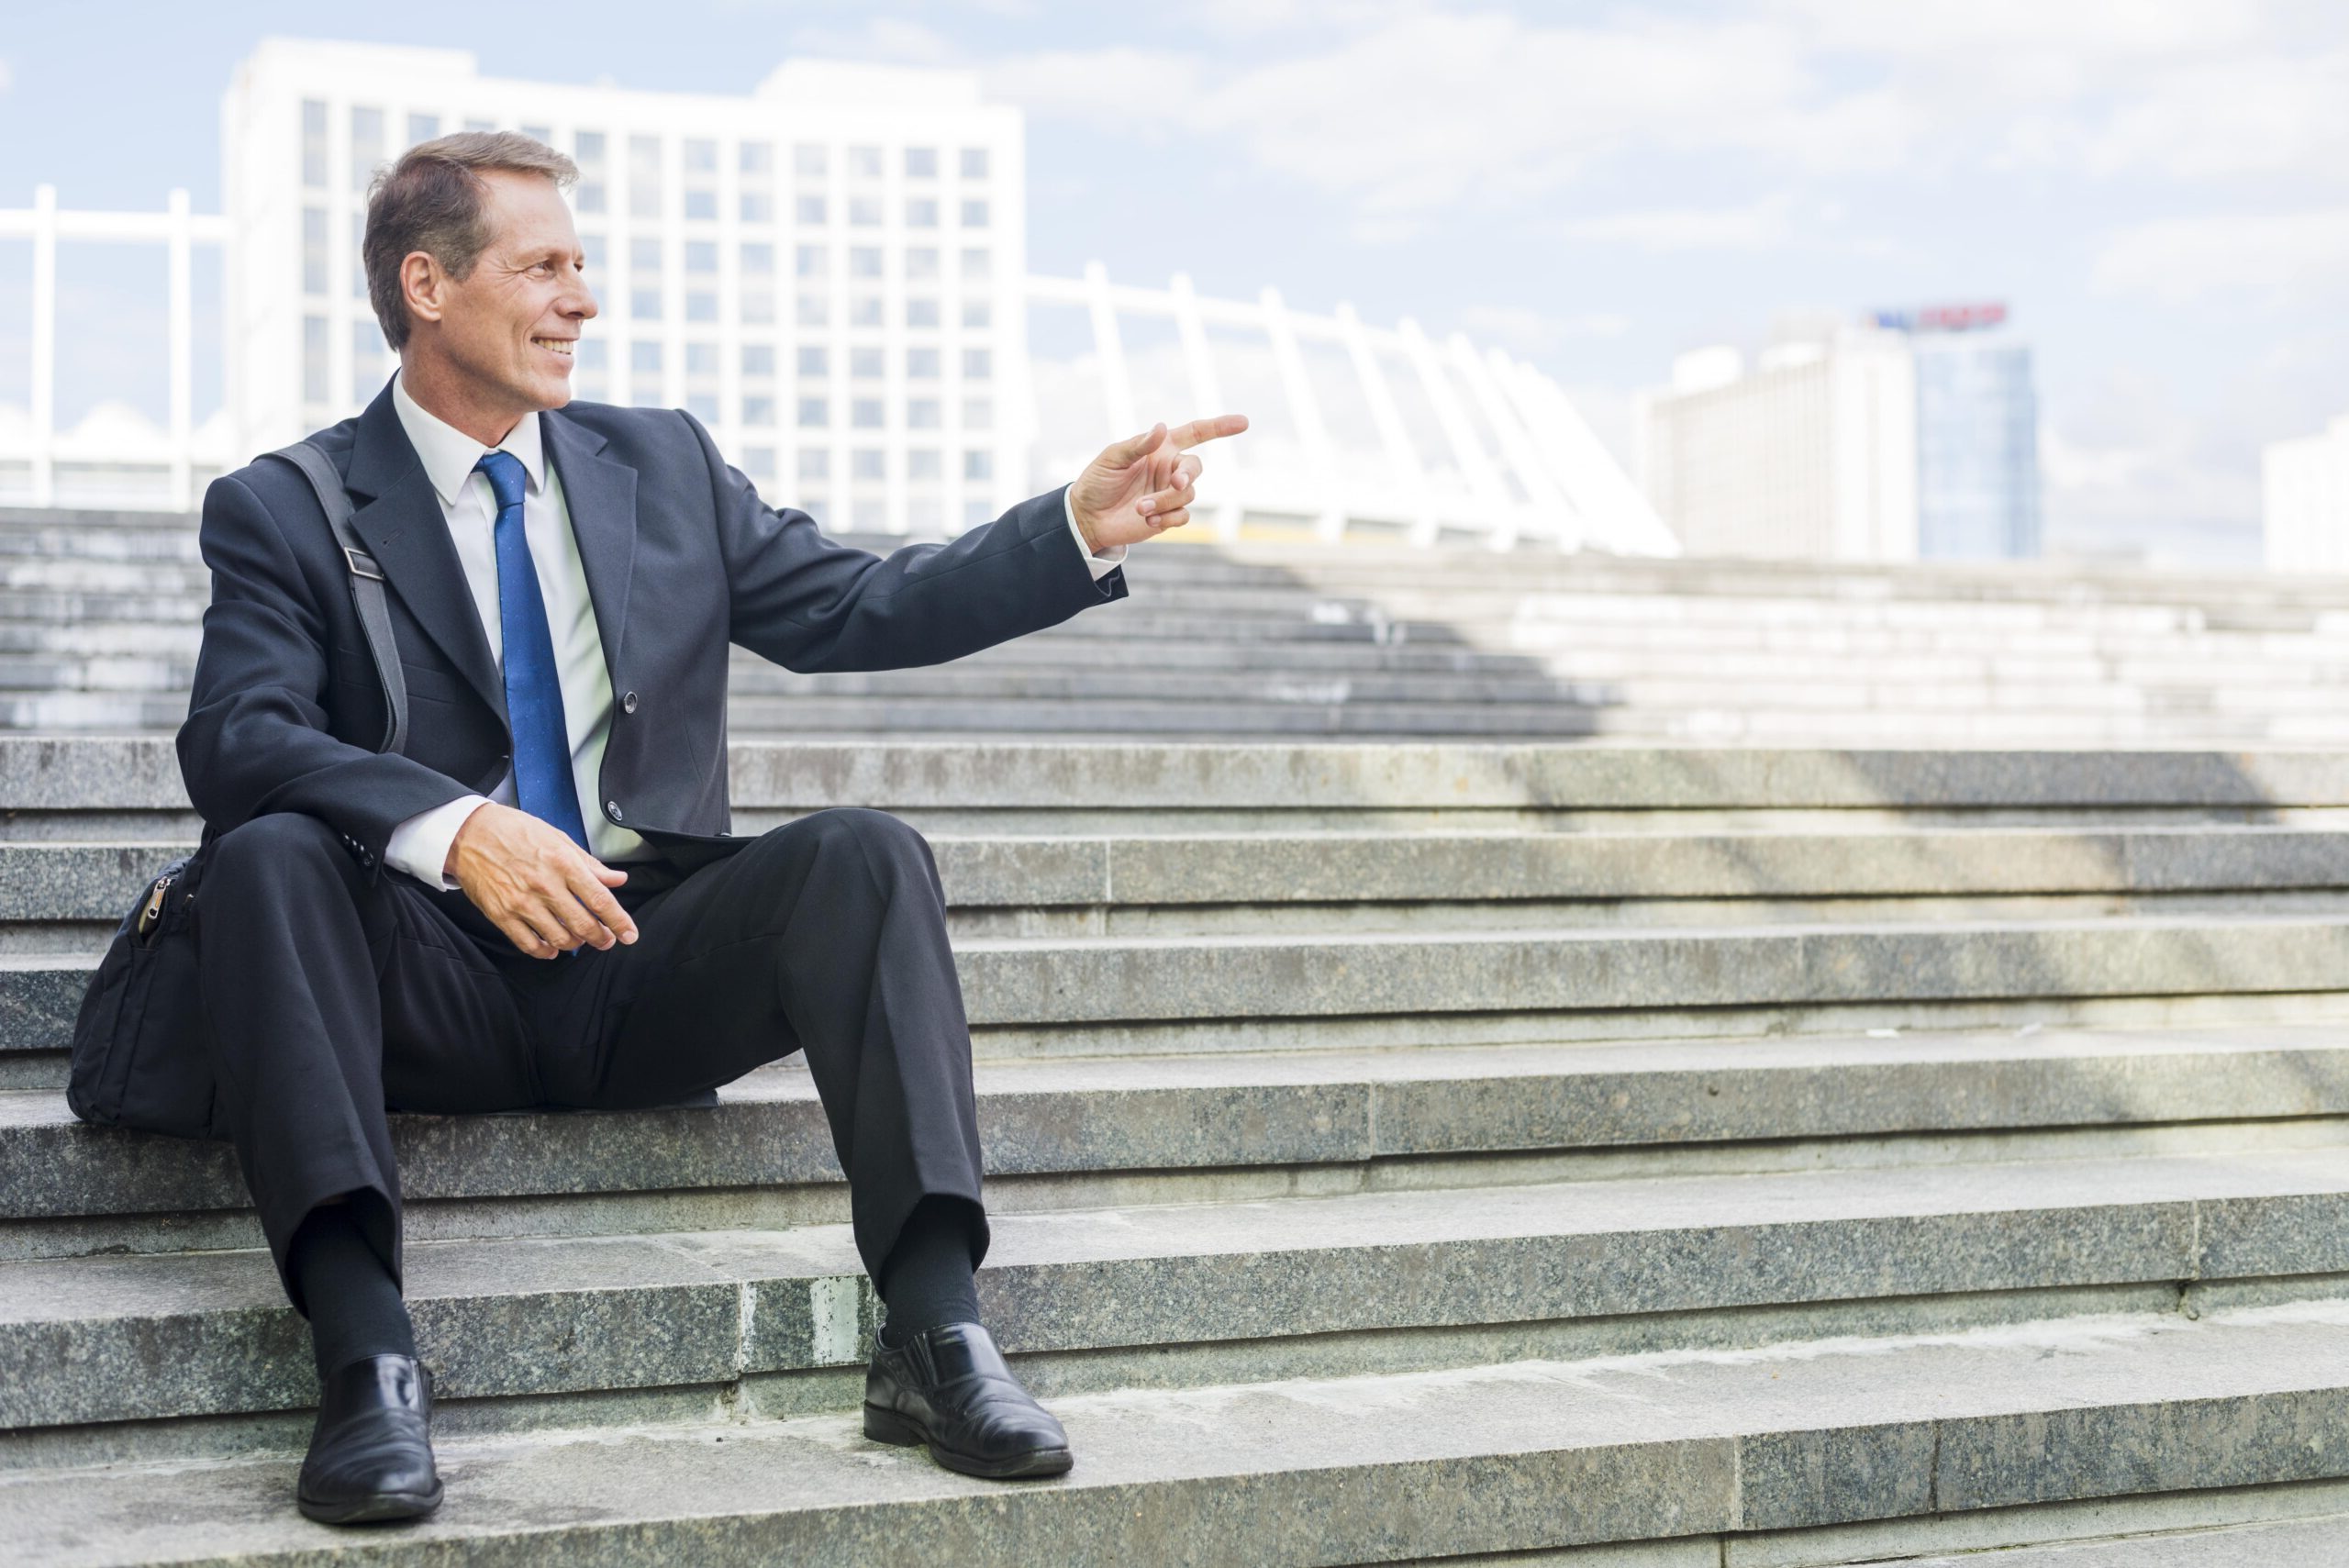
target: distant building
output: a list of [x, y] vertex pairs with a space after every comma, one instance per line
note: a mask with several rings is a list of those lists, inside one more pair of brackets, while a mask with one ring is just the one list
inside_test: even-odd
[[2349, 573], [2349, 414], [2333, 418], [2322, 433], [2267, 444], [2263, 450], [2263, 528], [2266, 564], [2274, 571]]
[[2038, 555], [2042, 536], [2034, 392], [2029, 347], [1988, 329], [2004, 322], [2003, 307], [1987, 306], [1878, 315], [1866, 324], [1772, 345], [1747, 368], [1736, 349], [1711, 347], [1678, 357], [1671, 388], [1641, 398], [1636, 420], [1641, 482], [1662, 520], [1692, 553], [1827, 560], [2008, 559]]

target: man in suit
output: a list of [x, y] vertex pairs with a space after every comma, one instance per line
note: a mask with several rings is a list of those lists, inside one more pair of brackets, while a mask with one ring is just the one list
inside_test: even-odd
[[[220, 1101], [284, 1290], [310, 1323], [323, 1398], [296, 1494], [304, 1513], [333, 1523], [416, 1516], [440, 1500], [427, 1429], [430, 1396], [404, 1306], [401, 1195], [384, 1112], [671, 1105], [804, 1050], [849, 1184], [854, 1241], [887, 1309], [866, 1385], [865, 1430], [972, 1474], [1058, 1474], [1071, 1464], [1064, 1431], [1019, 1385], [979, 1321], [972, 1275], [988, 1246], [967, 1033], [934, 860], [919, 833], [883, 812], [830, 808], [752, 838], [729, 835], [725, 704], [729, 641], [798, 671], [862, 670], [943, 662], [1124, 596], [1124, 546], [1187, 521], [1199, 443], [1247, 428], [1230, 415], [1115, 443], [1074, 481], [943, 545], [909, 545], [884, 558], [826, 540], [805, 512], [770, 509], [688, 413], [570, 403], [573, 348], [596, 308], [562, 191], [576, 175], [568, 158], [516, 133], [465, 133], [416, 147], [375, 180], [362, 249], [372, 304], [402, 366], [365, 412], [316, 435], [345, 481], [365, 558], [349, 562], [297, 472], [257, 461], [208, 487], [200, 534], [214, 588], [179, 755], [190, 796], [211, 833], [201, 886], [200, 989]], [[404, 748], [378, 753], [387, 708], [349, 585], [354, 565], [384, 578], [411, 717]]]

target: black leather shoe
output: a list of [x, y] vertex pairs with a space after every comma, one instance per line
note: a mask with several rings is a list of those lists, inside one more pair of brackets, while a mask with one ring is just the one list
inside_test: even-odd
[[362, 1358], [338, 1370], [326, 1381], [315, 1430], [298, 1480], [297, 1501], [301, 1513], [322, 1523], [347, 1524], [408, 1518], [429, 1513], [441, 1502], [442, 1492], [428, 1435], [431, 1387], [429, 1373], [411, 1355], [386, 1354]]
[[913, 1335], [901, 1346], [877, 1345], [867, 1376], [863, 1425], [866, 1437], [886, 1443], [926, 1446], [931, 1458], [950, 1469], [987, 1478], [1041, 1477], [1066, 1473], [1074, 1462], [1060, 1422], [1033, 1399], [1014, 1377], [987, 1330], [975, 1321], [938, 1326]]

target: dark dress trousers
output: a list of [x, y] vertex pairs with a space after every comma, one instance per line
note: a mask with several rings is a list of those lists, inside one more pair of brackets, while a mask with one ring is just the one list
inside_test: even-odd
[[753, 837], [729, 835], [726, 706], [729, 641], [798, 672], [869, 670], [939, 663], [1058, 622], [1127, 592], [1121, 569], [1093, 580], [1054, 489], [945, 544], [910, 544], [884, 558], [824, 539], [807, 513], [767, 506], [687, 413], [577, 403], [540, 416], [549, 460], [561, 479], [614, 695], [599, 789], [581, 806], [643, 836], [657, 861], [631, 862], [618, 897], [640, 926], [639, 942], [542, 960], [524, 956], [460, 893], [433, 889], [382, 862], [395, 825], [467, 793], [490, 794], [511, 764], [501, 677], [431, 484], [401, 426], [388, 384], [363, 413], [314, 436], [345, 475], [359, 532], [384, 574], [411, 711], [404, 753], [379, 754], [385, 706], [351, 596], [346, 562], [308, 485], [289, 465], [259, 461], [211, 484], [199, 532], [213, 590], [179, 756], [189, 796], [214, 835], [199, 897], [200, 991], [221, 1108], [281, 1275], [295, 1228], [320, 1202], [350, 1196], [395, 1276], [401, 1273], [400, 1193], [384, 1111], [469, 1112], [553, 1106], [613, 1108], [670, 1103], [800, 1049], [815, 1079], [850, 1187], [855, 1242], [871, 1272], [925, 1194], [972, 1200], [974, 1257], [986, 1247], [967, 1032], [934, 860], [919, 833], [886, 813], [839, 806]]

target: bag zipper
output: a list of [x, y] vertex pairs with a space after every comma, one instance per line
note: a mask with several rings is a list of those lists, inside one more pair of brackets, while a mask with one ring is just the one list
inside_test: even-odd
[[176, 878], [176, 874], [164, 874], [158, 879], [138, 921], [135, 934], [143, 940], [160, 918], [167, 891]]

